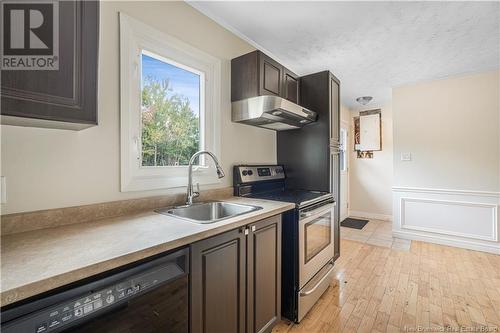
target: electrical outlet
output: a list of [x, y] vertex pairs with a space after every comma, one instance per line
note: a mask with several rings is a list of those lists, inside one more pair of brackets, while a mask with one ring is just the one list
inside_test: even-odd
[[0, 176], [0, 202], [1, 204], [5, 204], [7, 202], [6, 191], [6, 177], [4, 176]]
[[405, 153], [401, 153], [401, 161], [411, 161], [412, 157], [411, 158], [411, 153], [407, 152]]

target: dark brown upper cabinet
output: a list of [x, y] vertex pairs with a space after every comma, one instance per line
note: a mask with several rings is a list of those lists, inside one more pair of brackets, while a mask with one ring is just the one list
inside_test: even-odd
[[282, 94], [283, 68], [280, 64], [263, 54], [259, 52], [259, 95], [270, 95], [281, 96]]
[[293, 102], [298, 104], [299, 102], [299, 79], [297, 75], [285, 68], [284, 71], [284, 95], [283, 97]]
[[233, 59], [231, 63], [231, 100], [235, 101], [253, 97], [266, 95], [279, 96], [298, 104], [299, 88], [299, 81], [297, 75], [277, 62], [260, 51], [257, 50]]
[[78, 130], [97, 125], [97, 108], [99, 20], [99, 1], [58, 1], [58, 13], [59, 70], [3, 70], [1, 80], [1, 123], [8, 125], [55, 128]]

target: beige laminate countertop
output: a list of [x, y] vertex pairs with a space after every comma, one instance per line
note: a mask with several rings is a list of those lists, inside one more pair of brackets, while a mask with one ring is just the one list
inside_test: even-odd
[[6, 305], [53, 289], [133, 262], [159, 253], [180, 247], [197, 241], [283, 212], [295, 207], [291, 203], [232, 197], [223, 201], [255, 205], [264, 208], [260, 210], [211, 224], [197, 224], [165, 215], [158, 214], [152, 211], [134, 215], [38, 230], [3, 236], [1, 240], [1, 306]]

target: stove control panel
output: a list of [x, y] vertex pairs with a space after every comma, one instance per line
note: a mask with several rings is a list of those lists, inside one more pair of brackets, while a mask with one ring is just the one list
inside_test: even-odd
[[285, 174], [284, 167], [281, 165], [239, 165], [234, 167], [235, 183], [247, 183], [263, 181], [285, 179]]

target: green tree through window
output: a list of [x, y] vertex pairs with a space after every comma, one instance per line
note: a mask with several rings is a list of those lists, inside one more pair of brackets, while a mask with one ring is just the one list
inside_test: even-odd
[[[141, 117], [142, 125], [142, 166], [170, 166], [187, 165], [190, 158], [200, 147], [200, 124], [199, 113], [194, 110], [188, 97], [182, 94], [178, 89], [174, 90], [170, 79], [164, 74], [161, 79], [149, 74], [143, 68]], [[170, 66], [175, 66], [165, 63], [161, 63]], [[197, 75], [189, 72], [192, 75]]]

